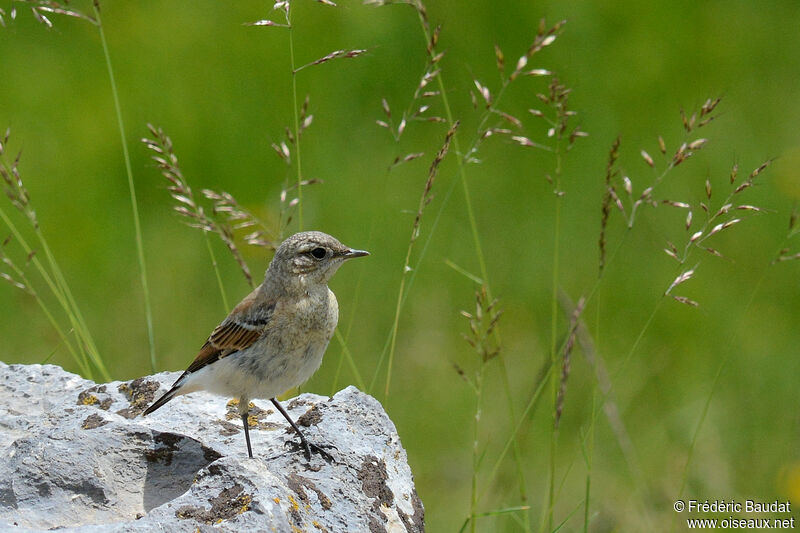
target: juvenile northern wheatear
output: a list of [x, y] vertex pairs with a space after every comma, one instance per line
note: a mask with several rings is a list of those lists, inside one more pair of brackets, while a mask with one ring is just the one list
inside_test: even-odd
[[346, 259], [369, 255], [367, 251], [350, 249], [326, 233], [311, 231], [294, 234], [280, 245], [266, 272], [264, 282], [241, 301], [211, 334], [192, 363], [168, 391], [143, 412], [149, 414], [177, 396], [201, 390], [239, 398], [238, 409], [242, 419], [249, 458], [253, 457], [249, 434], [248, 414], [250, 398], [269, 398], [298, 434], [309, 460], [312, 448], [325, 455], [318, 447], [309, 442], [275, 397], [305, 382], [319, 367], [338, 320], [338, 306], [335, 294], [326, 286], [329, 280]]

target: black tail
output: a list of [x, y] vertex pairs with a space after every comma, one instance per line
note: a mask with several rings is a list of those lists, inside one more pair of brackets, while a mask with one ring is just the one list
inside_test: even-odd
[[176, 383], [170, 390], [163, 395], [145, 410], [142, 414], [143, 417], [147, 415], [158, 409], [175, 397], [182, 384]]

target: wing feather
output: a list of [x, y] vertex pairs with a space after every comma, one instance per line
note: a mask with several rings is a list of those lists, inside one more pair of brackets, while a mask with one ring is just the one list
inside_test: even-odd
[[216, 327], [182, 377], [197, 371], [222, 358], [249, 347], [257, 341], [264, 332], [273, 312], [275, 307], [274, 303], [269, 302], [259, 303], [259, 288], [257, 288], [237, 305], [225, 320]]

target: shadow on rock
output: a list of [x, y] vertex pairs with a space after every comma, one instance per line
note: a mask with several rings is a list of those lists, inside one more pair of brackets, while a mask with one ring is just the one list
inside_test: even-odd
[[146, 449], [144, 453], [147, 463], [143, 489], [143, 507], [146, 512], [178, 497], [189, 489], [198, 471], [220, 458], [220, 454], [187, 436], [171, 433], [163, 433], [153, 432], [153, 448]]

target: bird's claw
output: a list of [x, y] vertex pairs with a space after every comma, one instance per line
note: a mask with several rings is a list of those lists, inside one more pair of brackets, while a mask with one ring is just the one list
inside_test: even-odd
[[302, 450], [307, 460], [310, 461], [312, 453], [318, 453], [325, 461], [329, 463], [333, 462], [333, 458], [324, 448], [336, 448], [332, 445], [317, 445], [306, 440], [304, 440], [299, 443], [293, 440], [286, 441], [286, 446], [293, 448], [294, 451], [300, 451]]

